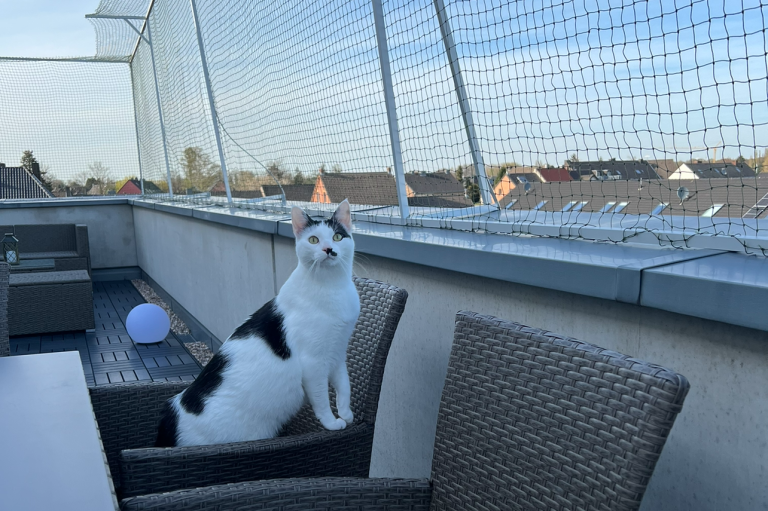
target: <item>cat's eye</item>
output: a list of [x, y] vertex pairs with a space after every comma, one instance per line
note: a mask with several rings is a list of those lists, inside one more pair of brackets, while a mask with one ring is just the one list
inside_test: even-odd
[[333, 237], [333, 241], [337, 241], [335, 242], [341, 241], [343, 237], [342, 234], [339, 233], [335, 233]]
[[317, 236], [310, 236], [308, 240], [310, 244], [315, 244], [319, 243], [319, 240]]

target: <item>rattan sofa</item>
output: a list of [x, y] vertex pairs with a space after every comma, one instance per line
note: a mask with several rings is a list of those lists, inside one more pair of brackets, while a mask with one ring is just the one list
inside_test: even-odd
[[50, 267], [29, 269], [23, 265], [14, 267], [10, 277], [8, 315], [9, 331], [12, 336], [93, 329], [94, 322], [90, 256], [87, 225], [79, 224], [22, 224], [11, 226], [0, 226], [0, 233], [14, 232], [19, 240], [19, 253], [21, 261], [51, 259]]
[[[38, 259], [54, 259], [54, 266], [50, 271], [86, 270], [90, 275], [91, 263], [87, 225], [81, 224], [20, 224], [18, 225], [0, 225], [0, 236], [4, 233], [13, 232], [19, 240], [19, 254], [21, 260]], [[14, 268], [15, 273], [23, 270]]]
[[688, 380], [673, 371], [579, 341], [526, 326], [470, 312], [457, 313], [454, 343], [439, 411], [431, 479], [296, 478], [238, 483], [133, 497], [121, 501], [121, 510], [303, 510], [478, 510], [535, 509], [601, 511], [637, 510], [658, 458], [689, 389]]
[[11, 355], [10, 354], [8, 320], [7, 316], [9, 265], [6, 263], [0, 262], [0, 357]]
[[94, 387], [90, 389], [91, 400], [115, 484], [121, 496], [128, 496], [242, 481], [288, 477], [306, 477], [318, 475], [368, 477], [374, 430], [383, 373], [390, 346], [407, 298], [406, 290], [368, 279], [354, 278], [361, 300], [361, 313], [347, 352], [347, 362], [352, 390], [352, 409], [355, 415], [354, 423], [339, 431], [327, 431], [319, 424], [310, 408], [306, 405], [278, 438], [260, 441], [193, 447], [153, 448], [161, 409], [166, 399], [186, 389], [188, 382], [160, 382]]

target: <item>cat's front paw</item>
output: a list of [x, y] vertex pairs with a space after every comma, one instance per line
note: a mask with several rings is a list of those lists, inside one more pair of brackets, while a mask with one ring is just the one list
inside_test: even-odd
[[345, 410], [339, 410], [339, 417], [345, 421], [347, 425], [348, 425], [352, 424], [354, 420], [354, 416], [352, 411], [349, 409]]
[[333, 431], [334, 430], [341, 430], [345, 428], [347, 424], [344, 419], [339, 418], [335, 418], [328, 421], [324, 421], [322, 424], [325, 429]]

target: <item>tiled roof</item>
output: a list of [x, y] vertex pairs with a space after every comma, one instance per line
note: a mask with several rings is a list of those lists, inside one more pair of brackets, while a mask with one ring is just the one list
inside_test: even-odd
[[[315, 185], [313, 184], [302, 184], [300, 185], [282, 185], [283, 190], [285, 193], [285, 199], [288, 201], [303, 201], [310, 202]], [[262, 185], [261, 190], [264, 197], [273, 196], [282, 194], [279, 186], [275, 185]]]
[[423, 196], [408, 197], [408, 202], [409, 206], [416, 207], [455, 208], [471, 207], [474, 204], [462, 193], [456, 193], [437, 196], [431, 196], [427, 195]]
[[417, 195], [436, 195], [441, 196], [445, 194], [460, 194], [462, 197], [464, 193], [464, 187], [453, 175], [445, 172], [436, 172], [434, 173], [411, 173], [405, 174], [405, 181], [408, 187]]
[[647, 160], [648, 162], [654, 169], [661, 179], [667, 179], [678, 167], [677, 163], [671, 159], [665, 159], [663, 160]]
[[397, 192], [394, 177], [386, 172], [338, 173], [331, 173], [325, 172], [317, 179], [322, 181], [331, 203], [338, 203], [347, 198], [351, 204], [378, 205], [398, 205]]
[[0, 199], [19, 199], [48, 198], [53, 197], [38, 179], [21, 167], [0, 167]]
[[573, 161], [569, 160], [566, 162], [569, 171], [574, 171], [578, 173], [580, 179], [584, 180], [588, 180], [594, 177], [607, 180], [615, 179], [620, 180], [640, 180], [659, 179], [659, 176], [654, 169], [648, 162], [632, 160], [628, 161], [609, 160], [607, 161]]
[[563, 181], [572, 181], [570, 173], [564, 168], [539, 168], [538, 172], [541, 176], [546, 182]]
[[[149, 194], [164, 193], [156, 184], [151, 181], [144, 179], [144, 193]], [[141, 182], [137, 179], [132, 179], [131, 182], [135, 185], [141, 190]]]
[[731, 178], [752, 177], [756, 176], [754, 170], [746, 164], [735, 165], [731, 163], [719, 162], [699, 162], [695, 163], [684, 163], [691, 171], [701, 179], [714, 179]]
[[[598, 212], [610, 202], [628, 202], [622, 213], [635, 215], [648, 214], [661, 203], [669, 204], [662, 215], [699, 216], [714, 205], [723, 205], [713, 216], [743, 218], [750, 210], [760, 219], [768, 218], [767, 209], [751, 210], [768, 193], [768, 179], [749, 178], [739, 179], [720, 178], [708, 180], [655, 180], [643, 182], [641, 190], [638, 181], [591, 181], [534, 183], [527, 195], [521, 187], [514, 189], [499, 202], [503, 208], [513, 199], [518, 200], [509, 210], [530, 210], [543, 201], [547, 201], [540, 211], [559, 212], [571, 201], [588, 202], [582, 207], [581, 212]], [[687, 187], [690, 196], [681, 204], [677, 194], [678, 187]]]

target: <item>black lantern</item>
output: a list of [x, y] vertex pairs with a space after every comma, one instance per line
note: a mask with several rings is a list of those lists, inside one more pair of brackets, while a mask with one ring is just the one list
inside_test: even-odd
[[13, 233], [6, 233], [2, 241], [2, 251], [4, 258], [6, 262], [12, 265], [19, 265], [18, 240]]

